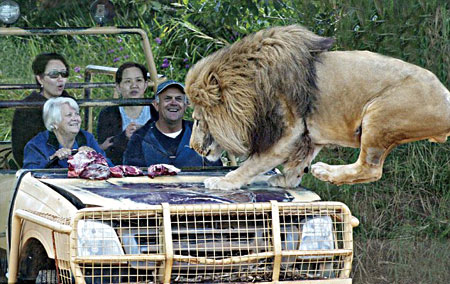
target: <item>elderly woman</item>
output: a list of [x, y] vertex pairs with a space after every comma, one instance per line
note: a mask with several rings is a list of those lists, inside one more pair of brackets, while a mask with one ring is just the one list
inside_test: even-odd
[[[69, 66], [64, 57], [57, 53], [41, 53], [35, 57], [32, 64], [32, 68], [36, 82], [40, 87], [39, 91], [34, 91], [22, 100], [28, 102], [45, 101], [50, 98], [59, 97], [70, 97], [64, 89], [69, 73]], [[40, 132], [46, 129], [42, 120], [42, 108], [32, 108], [30, 109], [17, 109], [14, 114], [12, 125], [12, 136], [13, 154], [17, 163], [21, 166], [23, 161], [25, 144]]]
[[[87, 151], [94, 150], [106, 157], [105, 153], [99, 146], [93, 135], [86, 131], [80, 130], [81, 120], [79, 113], [79, 107], [75, 101], [71, 98], [60, 97], [48, 99], [44, 105], [43, 112], [43, 118], [45, 126], [47, 130], [40, 133], [28, 142], [24, 150], [24, 164], [23, 168], [68, 168], [67, 157], [71, 155], [73, 150]], [[107, 159], [109, 166], [114, 165]]]

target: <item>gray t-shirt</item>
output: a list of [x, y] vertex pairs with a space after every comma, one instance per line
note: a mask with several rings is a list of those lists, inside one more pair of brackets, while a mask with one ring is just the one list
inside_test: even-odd
[[129, 118], [126, 113], [124, 107], [119, 107], [120, 115], [121, 113], [122, 123], [122, 130], [124, 131], [131, 122], [133, 122], [137, 124], [142, 126], [143, 125], [151, 118], [150, 107], [148, 106], [144, 106], [139, 116], [135, 119]]

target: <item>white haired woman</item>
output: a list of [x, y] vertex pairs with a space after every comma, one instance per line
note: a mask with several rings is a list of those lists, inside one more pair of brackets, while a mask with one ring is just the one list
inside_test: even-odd
[[[33, 169], [42, 168], [68, 168], [67, 158], [71, 155], [73, 150], [86, 151], [94, 150], [106, 157], [105, 153], [99, 146], [93, 135], [86, 131], [80, 129], [81, 123], [81, 118], [79, 114], [79, 106], [73, 99], [64, 97], [53, 98], [48, 99], [43, 108], [43, 118], [45, 126], [48, 130], [41, 132], [37, 135], [26, 144], [24, 151], [24, 163], [23, 168]], [[114, 166], [108, 158], [107, 159], [109, 165]]]

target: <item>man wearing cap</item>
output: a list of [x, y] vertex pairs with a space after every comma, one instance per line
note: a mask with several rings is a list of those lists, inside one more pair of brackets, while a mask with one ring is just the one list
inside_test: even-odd
[[143, 167], [147, 167], [153, 164], [159, 164], [161, 163], [170, 164], [180, 168], [185, 167], [209, 165], [214, 165], [221, 166], [220, 161], [216, 162], [211, 162], [204, 159], [196, 152], [189, 147], [189, 143], [192, 130], [192, 122], [183, 120], [183, 116], [187, 105], [187, 98], [184, 92], [184, 85], [172, 80], [159, 84], [155, 98], [155, 107], [159, 114], [159, 119], [155, 122], [150, 121], [134, 133], [129, 142], [125, 151], [123, 163], [126, 165], [131, 165]]

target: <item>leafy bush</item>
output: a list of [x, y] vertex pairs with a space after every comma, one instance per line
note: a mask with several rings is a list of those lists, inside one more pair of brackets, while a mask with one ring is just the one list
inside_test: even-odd
[[[396, 1], [392, 0], [359, 1], [353, 0], [348, 1], [248, 0], [205, 0], [183, 1], [112, 0], [117, 10], [114, 26], [139, 26], [148, 32], [159, 72], [175, 80], [183, 81], [188, 69], [201, 58], [257, 30], [276, 25], [302, 24], [320, 35], [334, 37], [336, 41], [333, 50], [366, 49], [402, 59], [430, 70], [448, 87], [450, 82], [448, 68], [450, 61], [450, 4], [445, 0]], [[448, 266], [450, 255], [441, 248], [447, 247], [450, 236], [450, 142], [438, 145], [423, 141], [399, 146], [389, 155], [385, 165], [383, 179], [373, 183], [339, 187], [322, 182], [306, 174], [302, 184], [317, 191], [323, 200], [339, 200], [345, 202], [362, 223], [355, 231], [357, 252], [355, 262], [355, 276], [358, 283], [444, 283], [449, 274]], [[41, 51], [54, 49], [64, 53], [70, 60], [73, 68], [80, 68], [79, 73], [73, 72], [70, 80], [82, 80], [76, 76], [82, 74], [84, 66], [95, 63], [118, 66], [126, 60], [145, 61], [138, 51], [138, 40], [128, 36], [112, 39], [101, 37], [83, 39], [79, 37], [69, 37], [65, 39], [39, 38], [31, 40], [9, 38], [0, 42], [2, 57], [0, 81], [7, 82], [9, 76], [30, 82], [34, 82], [30, 69], [30, 60]], [[93, 26], [93, 21], [88, 13], [89, 0], [72, 1], [24, 0], [25, 5], [18, 26]], [[335, 164], [342, 164], [356, 161], [359, 150], [337, 147], [323, 150], [317, 159]], [[3, 117], [0, 121], [0, 136], [6, 139], [10, 136], [8, 120]], [[431, 267], [430, 263], [436, 263], [438, 268], [431, 273], [418, 274], [422, 267]], [[396, 263], [401, 264], [415, 259], [415, 268], [410, 269], [405, 266], [396, 269]], [[17, 93], [8, 98], [20, 99], [22, 95]], [[383, 252], [384, 247], [395, 248], [390, 252]], [[419, 247], [418, 252], [411, 251], [409, 247]], [[389, 265], [381, 265], [385, 259], [389, 259]], [[31, 53], [25, 53], [27, 47], [31, 45]], [[429, 253], [423, 258], [423, 252]], [[111, 95], [106, 93], [99, 96]]]

